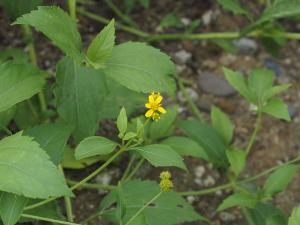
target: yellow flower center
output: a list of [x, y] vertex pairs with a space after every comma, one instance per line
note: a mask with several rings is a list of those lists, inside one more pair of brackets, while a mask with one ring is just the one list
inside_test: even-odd
[[160, 113], [166, 113], [166, 111], [161, 105], [161, 101], [162, 103], [163, 98], [158, 91], [158, 93], [157, 93], [153, 92], [149, 95], [148, 99], [148, 103], [145, 104], [145, 107], [149, 109], [148, 110], [145, 114], [145, 115], [147, 118], [149, 117], [156, 121], [158, 121], [160, 118]]

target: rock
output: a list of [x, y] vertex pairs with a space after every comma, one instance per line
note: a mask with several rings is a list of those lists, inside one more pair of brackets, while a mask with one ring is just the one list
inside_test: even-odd
[[215, 10], [216, 11], [210, 10], [206, 11], [202, 16], [202, 21], [205, 26], [208, 26], [212, 21], [216, 20], [218, 16], [220, 13], [219, 11]]
[[176, 65], [176, 69], [179, 75], [180, 74], [186, 69], [186, 66], [184, 65]]
[[288, 109], [291, 119], [294, 119], [297, 115], [297, 109], [292, 105], [288, 105]]
[[190, 25], [191, 21], [189, 18], [184, 18], [186, 17], [182, 18], [181, 19], [182, 24], [186, 26]]
[[195, 169], [194, 173], [197, 178], [201, 178], [204, 174], [206, 170], [204, 166], [197, 166]]
[[236, 47], [238, 48], [240, 53], [245, 54], [253, 54], [257, 51], [258, 47], [257, 43], [253, 40], [248, 38], [242, 38], [237, 40], [236, 40], [233, 42]]
[[[196, 91], [191, 88], [187, 88], [185, 89], [186, 91], [193, 101], [196, 101], [199, 97], [198, 93]], [[178, 98], [180, 102], [186, 102], [186, 99], [183, 94], [182, 91], [179, 91], [177, 95]]]
[[220, 219], [225, 222], [228, 222], [233, 221], [237, 218], [236, 217], [235, 215], [228, 212], [221, 212], [219, 215]]
[[198, 83], [201, 89], [202, 90], [207, 93], [212, 94], [216, 96], [228, 96], [232, 95], [236, 93], [235, 89], [222, 77], [210, 72], [202, 72], [204, 73], [200, 73], [198, 81]]
[[265, 67], [273, 71], [275, 71], [273, 72], [277, 75], [275, 76], [279, 76], [283, 74], [283, 70], [280, 65], [275, 62], [275, 61], [270, 58], [268, 58], [264, 60], [264, 63]]
[[204, 185], [203, 184], [203, 183], [202, 179], [198, 178], [196, 178], [195, 177], [194, 182], [200, 186]]
[[196, 200], [195, 196], [187, 196], [187, 202], [189, 202], [191, 204], [196, 201]]
[[184, 50], [181, 50], [179, 51], [174, 54], [175, 60], [179, 63], [185, 64], [187, 61], [191, 59], [192, 55], [191, 53]]
[[216, 181], [215, 180], [212, 176], [208, 175], [204, 181], [203, 183], [205, 187], [211, 186], [215, 185]]

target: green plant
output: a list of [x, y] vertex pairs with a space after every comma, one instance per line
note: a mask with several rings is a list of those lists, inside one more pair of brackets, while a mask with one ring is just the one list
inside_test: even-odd
[[[290, 87], [289, 84], [273, 85], [274, 75], [271, 71], [260, 69], [253, 70], [247, 78], [240, 74], [224, 67], [224, 74], [229, 83], [250, 103], [254, 105], [257, 118], [254, 130], [245, 149], [234, 144], [234, 125], [226, 114], [216, 107], [211, 108], [211, 125], [203, 121], [202, 115], [191, 101], [192, 108], [198, 118], [193, 120], [177, 120], [178, 106], [164, 106], [161, 93], [172, 98], [175, 94], [177, 79], [181, 89], [185, 90], [182, 81], [176, 74], [174, 65], [168, 56], [157, 49], [140, 42], [127, 42], [119, 45], [115, 44], [115, 21], [111, 20], [98, 34], [85, 49], [76, 22], [76, 1], [70, 0], [69, 5], [70, 16], [58, 6], [39, 6], [41, 1], [32, 1], [32, 5], [24, 7], [21, 0], [14, 2], [21, 7], [11, 13], [10, 1], [0, 1], [14, 21], [13, 25], [21, 25], [24, 31], [24, 38], [29, 48], [29, 56], [19, 49], [8, 49], [1, 54], [0, 75], [0, 128], [6, 133], [0, 143], [0, 218], [5, 225], [11, 225], [30, 220], [42, 220], [54, 223], [75, 225], [71, 199], [75, 197], [74, 191], [79, 188], [105, 189], [110, 191], [99, 204], [97, 211], [79, 224], [85, 224], [98, 216], [116, 224], [131, 225], [129, 224], [169, 225], [192, 221], [210, 222], [194, 210], [182, 197], [189, 195], [202, 195], [225, 189], [230, 189], [233, 193], [222, 201], [217, 212], [232, 207], [242, 207], [249, 224], [282, 224], [297, 225], [299, 214], [299, 207], [294, 210], [289, 220], [282, 211], [269, 203], [273, 196], [283, 191], [300, 168], [297, 164], [299, 157], [249, 178], [241, 178], [244, 168], [261, 126], [263, 117], [267, 114], [279, 119], [290, 121], [287, 105], [276, 96]], [[228, 183], [208, 189], [177, 193], [169, 172], [162, 172], [160, 184], [154, 181], [135, 179], [137, 171], [145, 161], [156, 167], [177, 167], [183, 172], [188, 171], [184, 161], [185, 156], [200, 158], [212, 164], [226, 175]], [[55, 76], [39, 69], [37, 60], [31, 27], [44, 34], [57, 47], [63, 52], [64, 56], [57, 64]], [[131, 158], [124, 173], [116, 185], [108, 185], [91, 183], [93, 178], [115, 161], [125, 155]], [[97, 162], [99, 166], [80, 181], [69, 180], [64, 173], [64, 168], [81, 169]], [[105, 120], [116, 121], [117, 132], [114, 137], [98, 136], [99, 122]], [[57, 212], [59, 207], [56, 200], [63, 196], [67, 221]], [[258, 178], [269, 175], [262, 187], [250, 188], [250, 184]], [[233, 4], [237, 13], [247, 14], [245, 10], [236, 6], [237, 2], [224, 0], [222, 4]], [[187, 136], [175, 136], [175, 128], [181, 129]], [[8, 124], [13, 120], [17, 128], [12, 130]], [[55, 78], [55, 85], [51, 85], [47, 78]], [[262, 219], [259, 211], [265, 211]]]

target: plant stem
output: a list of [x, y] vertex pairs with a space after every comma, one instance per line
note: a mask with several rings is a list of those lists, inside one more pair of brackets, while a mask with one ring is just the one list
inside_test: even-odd
[[188, 103], [189, 106], [193, 113], [199, 121], [203, 122], [204, 120], [202, 113], [200, 111], [193, 101], [190, 96], [187, 92], [185, 88], [181, 79], [179, 77], [178, 82], [179, 88], [183, 94]]
[[134, 161], [135, 161], [135, 156], [133, 153], [130, 158], [130, 160], [123, 175], [121, 179], [121, 181], [124, 181], [128, 175], [132, 166]]
[[[142, 38], [145, 38], [149, 36], [149, 34], [145, 32], [139, 30], [131, 27], [130, 26], [122, 25], [121, 23], [117, 22], [115, 22], [116, 27], [127, 32], [135, 35]], [[105, 18], [95, 14], [87, 11], [83, 8], [82, 7], [78, 7], [77, 12], [89, 18], [102, 23], [104, 24], [108, 24], [110, 22], [109, 20]]]
[[[103, 164], [97, 169], [89, 175], [82, 180], [75, 184], [69, 189], [74, 190], [80, 187], [86, 183], [93, 178], [104, 169], [116, 158], [126, 150], [123, 148], [122, 148], [113, 155]], [[28, 210], [31, 209], [36, 208], [52, 201], [56, 199], [57, 199], [57, 197], [53, 197], [42, 201], [35, 204], [30, 205], [24, 208], [24, 210]]]
[[130, 174], [127, 176], [126, 181], [130, 180], [136, 173], [142, 165], [144, 163], [145, 159], [143, 158], [141, 158], [136, 165]]
[[159, 197], [160, 197], [160, 196], [163, 192], [161, 191], [155, 196], [147, 203], [134, 214], [136, 215], [133, 215], [125, 225], [129, 225], [138, 215], [139, 217], [140, 212], [141, 214], [144, 209], [145, 209]]
[[[83, 188], [90, 189], [99, 189], [108, 190], [112, 190], [117, 186], [104, 184], [94, 183], [86, 183], [80, 186]], [[71, 185], [75, 185], [79, 182], [67, 179], [66, 182]]]
[[[27, 25], [23, 25], [24, 34], [27, 44], [29, 50], [29, 54], [30, 58], [32, 64], [37, 66], [37, 59], [34, 45], [33, 36], [32, 32], [29, 26]], [[44, 112], [47, 110], [47, 106], [45, 98], [43, 91], [40, 91], [38, 94], [39, 102], [40, 100], [41, 111]]]
[[131, 26], [133, 27], [137, 27], [137, 24], [133, 22], [131, 18], [128, 16], [122, 13], [122, 11], [114, 4], [112, 0], [105, 0], [105, 1], [107, 4], [116, 15], [126, 23]]
[[76, 12], [76, 0], [68, 0], [68, 3], [69, 13], [72, 19], [76, 21], [77, 17]]
[[43, 217], [27, 214], [21, 214], [22, 217], [27, 218], [38, 220], [46, 221], [48, 222], [61, 224], [70, 225], [81, 225], [76, 223], [71, 222], [63, 221], [49, 218]]
[[255, 142], [256, 137], [259, 130], [260, 130], [262, 119], [262, 112], [259, 111], [258, 114], [255, 124], [255, 126], [253, 132], [251, 136], [248, 144], [246, 148], [246, 150], [247, 156], [249, 154]]
[[227, 183], [225, 184], [224, 184], [214, 187], [201, 190], [197, 191], [192, 191], [182, 192], [178, 193], [181, 194], [183, 196], [198, 195], [198, 196], [203, 195], [204, 195], [216, 192], [217, 191], [225, 189], [232, 187], [232, 183]]
[[[65, 207], [68, 221], [70, 222], [74, 222], [74, 219], [72, 207], [72, 203], [70, 197], [64, 197]], [[59, 168], [65, 178], [65, 176], [64, 171], [62, 166], [60, 165], [59, 164]], [[65, 179], [66, 181], [66, 178]]]

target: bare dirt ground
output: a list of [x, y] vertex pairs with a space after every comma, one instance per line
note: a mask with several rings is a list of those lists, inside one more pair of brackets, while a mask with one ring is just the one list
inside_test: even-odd
[[[281, 97], [289, 103], [291, 115], [293, 119], [291, 123], [276, 120], [267, 116], [263, 119], [263, 126], [256, 143], [250, 155], [244, 176], [250, 176], [298, 156], [300, 152], [300, 101], [299, 64], [300, 48], [297, 41], [289, 41], [286, 47], [282, 49], [278, 58], [274, 58], [265, 51], [258, 40], [250, 40], [246, 50], [241, 49], [240, 53], [236, 55], [231, 55], [210, 42], [206, 41], [178, 40], [174, 41], [161, 41], [153, 44], [170, 55], [176, 63], [181, 76], [192, 81], [188, 91], [195, 102], [204, 112], [208, 119], [210, 105], [215, 104], [228, 113], [236, 125], [235, 136], [235, 141], [241, 148], [245, 146], [252, 131], [255, 117], [250, 111], [249, 105], [237, 94], [231, 94], [227, 96], [216, 94], [222, 74], [222, 66], [246, 72], [258, 67], [270, 67], [277, 71], [276, 83], [290, 82], [294, 85]], [[226, 13], [218, 7], [214, 1], [187, 0], [183, 1], [163, 0], [159, 1], [152, 1], [149, 10], [138, 7], [132, 12], [132, 17], [142, 30], [152, 33], [156, 33], [159, 22], [163, 16], [172, 11], [176, 11], [180, 17], [190, 20], [202, 18], [206, 14], [212, 14], [208, 24], [201, 24], [196, 31], [201, 32], [234, 31], [245, 24], [245, 19]], [[205, 162], [198, 159], [186, 158], [190, 173], [184, 173], [174, 169], [175, 179], [175, 186], [178, 191], [199, 190], [226, 182], [221, 171], [217, 171]], [[205, 196], [190, 196], [186, 199], [192, 203], [198, 212], [212, 220], [214, 225], [247, 225], [239, 210], [235, 209], [218, 214], [214, 212], [217, 206], [228, 193], [223, 191]], [[97, 191], [78, 190], [74, 208], [77, 222], [83, 219], [88, 215], [96, 210], [103, 195]], [[55, 72], [55, 64], [61, 56], [61, 52], [54, 47], [40, 33], [36, 33], [37, 50], [40, 67], [51, 72]], [[24, 43], [21, 38], [20, 31], [15, 27], [11, 27], [6, 17], [0, 11], [0, 50], [9, 47], [24, 47]], [[300, 173], [285, 192], [276, 196], [275, 203], [289, 214], [292, 208], [300, 203]], [[103, 25], [78, 14], [80, 30], [86, 44], [101, 29]], [[127, 158], [118, 163], [113, 165], [97, 179], [102, 179], [105, 175], [113, 182], [118, 179], [122, 171], [126, 166]], [[116, 17], [103, 1], [94, 1], [94, 5], [88, 7], [91, 11], [108, 18]], [[158, 171], [145, 164], [138, 175], [143, 179], [157, 179]], [[192, 116], [181, 93], [177, 93], [181, 112], [180, 117], [184, 118]], [[138, 40], [137, 37], [119, 30], [117, 34], [117, 42], [119, 43], [130, 40]], [[68, 175], [78, 179], [94, 169], [95, 165], [83, 171], [68, 171]], [[286, 23], [286, 28], [294, 32], [300, 31], [300, 23]], [[181, 29], [164, 29], [164, 32], [180, 32]], [[95, 220], [90, 224], [107, 224], [102, 221]], [[249, 3], [254, 10], [258, 11], [260, 7], [255, 7], [254, 3]], [[203, 82], [208, 82], [209, 86], [200, 86]], [[196, 222], [188, 224], [199, 225], [203, 223]], [[108, 127], [108, 133], [114, 133]], [[204, 76], [211, 73], [211, 76]], [[258, 182], [263, 183], [263, 179]]]

